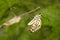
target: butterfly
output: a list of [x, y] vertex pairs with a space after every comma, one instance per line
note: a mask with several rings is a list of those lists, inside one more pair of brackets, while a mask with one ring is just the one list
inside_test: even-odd
[[30, 31], [33, 32], [34, 32], [41, 28], [41, 16], [42, 15], [38, 14], [27, 24], [30, 25]]

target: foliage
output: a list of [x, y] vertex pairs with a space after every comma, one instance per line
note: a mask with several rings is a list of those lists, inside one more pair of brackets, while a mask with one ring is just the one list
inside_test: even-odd
[[[4, 34], [0, 34], [0, 40], [60, 40], [60, 0], [0, 0], [0, 24], [1, 24], [13, 17], [15, 15], [12, 15], [11, 11], [9, 9], [12, 8], [14, 9], [12, 11], [13, 12], [17, 15], [19, 15], [23, 13], [27, 12], [39, 6], [41, 7], [40, 10], [39, 10], [35, 12], [25, 16], [26, 17], [22, 17], [22, 19], [18, 24], [14, 24], [8, 27], [4, 26], [4, 28], [0, 29], [1, 30], [5, 31], [2, 33]], [[29, 26], [27, 24], [32, 18], [33, 20], [34, 15], [38, 14], [38, 13], [42, 15], [41, 21], [42, 19], [42, 25], [41, 29], [40, 29], [37, 31], [33, 33], [29, 32]], [[13, 8], [14, 6], [16, 9]]]

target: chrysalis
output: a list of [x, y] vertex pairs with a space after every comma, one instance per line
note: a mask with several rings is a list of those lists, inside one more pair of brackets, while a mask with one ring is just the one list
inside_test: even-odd
[[37, 15], [27, 24], [30, 25], [31, 28], [30, 29], [31, 32], [34, 32], [41, 28], [41, 15], [37, 14], [39, 15]]
[[8, 21], [3, 24], [4, 25], [8, 26], [14, 24], [14, 23], [18, 23], [21, 19], [20, 16], [15, 16], [17, 17], [14, 17]]

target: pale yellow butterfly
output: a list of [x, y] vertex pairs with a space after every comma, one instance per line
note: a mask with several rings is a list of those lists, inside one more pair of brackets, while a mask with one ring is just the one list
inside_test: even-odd
[[31, 32], [34, 32], [41, 28], [41, 15], [38, 14], [27, 24], [30, 25], [31, 28], [30, 29]]

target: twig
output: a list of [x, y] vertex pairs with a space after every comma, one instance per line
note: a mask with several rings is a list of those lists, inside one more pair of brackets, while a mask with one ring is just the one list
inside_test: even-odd
[[39, 7], [37, 7], [37, 8], [25, 13], [23, 13], [20, 15], [18, 16], [23, 16], [29, 14], [38, 10], [39, 9], [41, 8]]

